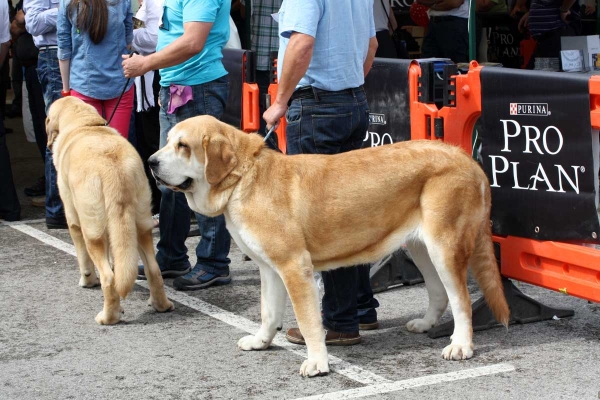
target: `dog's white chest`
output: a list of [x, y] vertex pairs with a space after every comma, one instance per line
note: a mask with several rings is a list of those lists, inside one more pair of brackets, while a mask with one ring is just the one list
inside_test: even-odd
[[246, 255], [250, 256], [253, 260], [257, 261], [257, 259], [261, 260], [271, 265], [270, 261], [264, 251], [263, 247], [255, 237], [244, 227], [244, 223], [231, 217], [230, 213], [226, 212], [224, 214], [228, 231], [238, 246]]

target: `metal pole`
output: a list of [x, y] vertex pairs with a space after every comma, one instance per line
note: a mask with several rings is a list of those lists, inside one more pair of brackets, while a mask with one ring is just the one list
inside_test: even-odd
[[476, 36], [477, 35], [476, 28], [476, 0], [470, 0], [469, 9], [468, 29], [469, 41], [469, 60], [476, 60], [476, 41], [477, 43]]

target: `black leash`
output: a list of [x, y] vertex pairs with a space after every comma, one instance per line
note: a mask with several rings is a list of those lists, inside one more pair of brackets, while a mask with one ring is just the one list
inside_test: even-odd
[[[116, 104], [110, 117], [105, 124], [105, 126], [109, 126], [109, 125], [112, 120], [117, 109], [130, 81], [131, 81], [131, 78], [128, 78], [120, 96]], [[132, 51], [129, 55], [129, 59], [130, 58], [135, 54], [140, 54], [136, 51]]]
[[265, 136], [264, 138], [264, 142], [267, 143], [268, 147], [281, 153], [281, 150], [280, 150], [278, 145], [271, 137], [277, 126], [272, 126], [268, 131]]

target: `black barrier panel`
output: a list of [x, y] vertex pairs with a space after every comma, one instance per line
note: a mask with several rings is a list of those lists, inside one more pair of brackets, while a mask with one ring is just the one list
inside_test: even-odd
[[394, 143], [394, 142], [410, 140], [411, 136], [409, 101], [408, 70], [411, 64], [411, 60], [384, 59], [376, 58], [370, 71], [365, 80], [364, 86], [370, 111], [370, 122], [365, 139], [364, 147], [368, 147]]
[[[241, 129], [242, 125], [242, 98], [244, 67], [249, 71], [254, 71], [254, 59], [252, 51], [233, 49], [223, 49], [223, 64], [228, 73], [229, 86], [227, 103], [225, 109], [222, 121]], [[244, 54], [246, 54], [246, 65], [244, 65]]]
[[481, 159], [492, 189], [492, 216], [494, 233], [544, 240], [594, 240], [600, 231], [597, 208], [598, 174], [598, 133], [591, 130], [589, 92], [588, 85], [589, 77], [585, 75], [495, 68], [483, 68], [481, 72], [482, 100], [482, 131], [478, 133], [482, 141]]

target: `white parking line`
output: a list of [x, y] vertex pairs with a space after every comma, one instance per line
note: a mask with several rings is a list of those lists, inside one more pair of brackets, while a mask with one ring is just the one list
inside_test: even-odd
[[24, 220], [11, 222], [6, 221], [2, 221], [1, 220], [0, 225], [5, 225], [9, 226], [20, 225], [36, 223], [40, 223], [45, 222], [45, 218], [41, 218], [43, 219]]
[[[302, 398], [302, 400], [321, 399], [358, 398], [418, 387], [500, 373], [514, 371], [514, 366], [507, 364], [499, 364], [447, 373], [427, 376], [399, 381], [393, 381], [375, 374], [334, 356], [329, 355], [330, 366], [334, 372], [367, 386], [359, 388]], [[248, 333], [253, 334], [259, 329], [259, 324], [186, 294], [165, 286], [168, 297], [173, 300]], [[28, 235], [44, 243], [76, 257], [76, 252], [74, 246], [35, 228], [24, 224], [6, 224], [12, 228]], [[307, 353], [305, 347], [292, 344], [288, 342], [283, 334], [278, 333], [272, 343], [307, 359]], [[135, 281], [138, 285], [147, 289], [147, 281]]]
[[352, 389], [334, 392], [295, 399], [296, 400], [311, 400], [344, 399], [358, 398], [382, 394], [425, 386], [435, 385], [441, 383], [455, 381], [495, 374], [514, 371], [515, 367], [509, 364], [498, 364], [494, 365], [441, 374], [431, 375], [387, 383], [373, 385]]
[[[180, 292], [178, 292], [167, 286], [165, 286], [166, 291], [169, 298], [182, 304], [251, 334], [256, 333], [260, 327], [259, 324], [210, 304], [201, 300]], [[348, 378], [360, 383], [367, 385], [389, 382], [391, 381], [347, 362], [337, 357], [330, 355], [329, 359], [332, 370]], [[33, 237], [42, 242], [73, 256], [77, 256], [74, 246], [35, 228], [25, 225], [9, 225], [14, 229]], [[273, 344], [284, 348], [307, 359], [307, 354], [304, 347], [291, 344], [285, 339], [284, 335], [279, 333], [273, 340]], [[135, 281], [139, 286], [147, 288], [147, 281]]]

